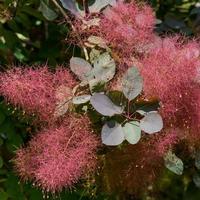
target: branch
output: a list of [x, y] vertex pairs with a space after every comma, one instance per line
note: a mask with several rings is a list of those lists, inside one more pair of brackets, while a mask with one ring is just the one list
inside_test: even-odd
[[81, 38], [77, 30], [71, 21], [71, 20], [64, 10], [58, 3], [56, 0], [52, 0], [52, 1], [55, 5], [60, 11], [63, 15], [66, 20], [71, 26], [73, 31], [77, 33], [77, 37], [79, 41], [81, 44], [81, 46], [83, 49], [86, 61], [87, 60], [89, 60], [89, 56], [86, 48], [82, 40], [81, 39]]

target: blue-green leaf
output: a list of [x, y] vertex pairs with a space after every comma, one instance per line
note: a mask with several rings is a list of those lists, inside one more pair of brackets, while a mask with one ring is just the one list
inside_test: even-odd
[[152, 134], [160, 131], [163, 127], [163, 121], [161, 116], [155, 111], [147, 113], [143, 116], [145, 117], [141, 119], [140, 124], [141, 129], [145, 132], [149, 134]]
[[86, 81], [91, 79], [91, 75], [90, 73], [92, 69], [92, 65], [91, 67], [90, 63], [83, 59], [78, 57], [72, 57], [70, 61], [70, 68], [74, 74], [76, 74], [79, 79], [83, 81]]
[[96, 93], [91, 97], [90, 102], [95, 109], [96, 111], [105, 116], [110, 116], [110, 117], [116, 114], [121, 114], [123, 112], [123, 108], [116, 105], [109, 99], [106, 95], [98, 93]]
[[112, 121], [107, 123], [103, 126], [101, 134], [101, 138], [104, 145], [105, 144], [111, 146], [115, 146], [121, 144], [124, 140], [124, 135], [123, 130], [121, 126], [121, 125], [116, 122]]
[[131, 121], [127, 123], [126, 123], [124, 127], [123, 128], [124, 136], [125, 138], [130, 144], [134, 144], [138, 143], [139, 139], [140, 141], [141, 135], [141, 130], [139, 122], [135, 121]]
[[137, 68], [136, 67], [132, 67], [128, 69], [123, 78], [122, 83], [122, 90], [126, 98], [128, 98], [130, 101], [137, 97], [141, 92], [142, 90], [143, 84], [143, 80]]
[[184, 165], [181, 159], [179, 158], [170, 150], [165, 156], [164, 159], [166, 168], [167, 168], [174, 173], [178, 175], [182, 175], [184, 167]]
[[114, 77], [116, 69], [116, 65], [114, 61], [111, 57], [109, 53], [107, 52], [102, 54], [98, 57], [98, 58], [94, 60], [94, 67], [93, 71], [92, 71], [97, 81], [98, 80], [100, 82], [107, 82], [111, 80]]

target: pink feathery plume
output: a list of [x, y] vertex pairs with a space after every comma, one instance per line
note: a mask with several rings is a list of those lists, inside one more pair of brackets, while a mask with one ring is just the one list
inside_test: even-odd
[[0, 91], [1, 95], [5, 97], [6, 100], [14, 105], [23, 109], [29, 114], [36, 114], [39, 119], [43, 121], [50, 121], [51, 117], [55, 110], [56, 98], [55, 94], [58, 87], [63, 86], [67, 87], [72, 88], [77, 84], [71, 73], [66, 69], [62, 68], [58, 68], [55, 73], [50, 72], [46, 67], [42, 67], [38, 69], [28, 68], [15, 68], [8, 71], [0, 74]]
[[52, 193], [61, 191], [64, 188], [69, 188], [73, 186], [85, 173], [91, 172], [95, 169], [96, 163], [96, 159], [95, 155], [98, 143], [97, 138], [92, 133], [89, 120], [86, 116], [77, 118], [71, 115], [66, 118], [64, 122], [60, 125], [55, 125], [51, 127], [45, 129], [39, 132], [29, 143], [27, 147], [20, 149], [16, 152], [16, 156], [14, 160], [16, 169], [17, 171], [24, 180], [30, 180], [47, 192], [52, 192]]
[[185, 44], [178, 42], [182, 38], [175, 37], [173, 38], [167, 38], [163, 39], [157, 47], [152, 49], [148, 56], [141, 61], [142, 65], [139, 66], [142, 75], [144, 79], [144, 92], [147, 97], [154, 97], [158, 98], [161, 102], [161, 113], [165, 120], [166, 125], [189, 129], [199, 127], [199, 114], [200, 100], [199, 102], [200, 85], [195, 80], [200, 62], [199, 60], [200, 52], [198, 43], [194, 41], [185, 43]]
[[115, 6], [111, 8], [107, 8], [104, 12], [104, 14], [101, 19], [100, 28], [100, 33], [102, 33], [102, 37], [105, 38], [115, 51], [117, 51], [121, 59], [125, 59], [129, 58], [135, 54], [139, 53], [143, 53], [147, 51], [150, 44], [154, 39], [155, 35], [153, 33], [155, 22], [155, 17], [153, 11], [151, 7], [145, 4], [140, 5], [136, 2], [128, 3], [118, 2]]

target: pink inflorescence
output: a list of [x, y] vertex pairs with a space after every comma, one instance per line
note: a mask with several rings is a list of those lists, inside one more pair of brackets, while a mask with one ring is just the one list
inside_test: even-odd
[[98, 143], [97, 139], [92, 133], [90, 127], [89, 119], [86, 117], [80, 117], [68, 116], [65, 120], [61, 125], [54, 126], [43, 130], [38, 133], [29, 143], [27, 147], [20, 149], [16, 152], [16, 157], [14, 160], [16, 168], [20, 175], [24, 180], [30, 180], [47, 192], [52, 192], [52, 193], [61, 191], [64, 188], [71, 187], [77, 182], [79, 178], [83, 177], [85, 172], [88, 171], [92, 172], [96, 165], [96, 160], [95, 155]]
[[169, 130], [164, 130], [163, 134], [161, 134], [161, 136], [157, 138], [157, 139], [154, 144], [155, 148], [155, 151], [158, 156], [163, 157], [173, 146], [174, 145], [178, 143], [178, 138], [180, 130], [176, 129], [167, 129]]
[[23, 109], [30, 114], [37, 114], [40, 119], [46, 121], [50, 120], [50, 117], [54, 111], [56, 102], [55, 93], [56, 89], [61, 85], [67, 86], [67, 87], [71, 88], [75, 86], [76, 82], [73, 77], [69, 71], [63, 68], [58, 68], [55, 73], [50, 72], [47, 67], [43, 67], [38, 69], [28, 68], [15, 68], [4, 73], [0, 73], [0, 93], [5, 97], [7, 101]]
[[149, 44], [154, 38], [153, 30], [155, 23], [155, 19], [152, 8], [148, 5], [144, 4], [139, 5], [139, 4], [135, 2], [129, 3], [118, 2], [113, 8], [108, 8], [104, 11], [104, 15], [102, 17], [100, 25], [100, 31], [103, 36], [114, 49], [120, 54], [121, 54], [123, 59], [129, 57], [135, 53], [144, 53]]
[[182, 128], [190, 129], [191, 127], [195, 127], [199, 126], [199, 112], [200, 102], [199, 100], [200, 86], [195, 79], [200, 62], [199, 57], [200, 55], [199, 44], [195, 41], [183, 43], [178, 42], [183, 38], [174, 37], [172, 38], [166, 38], [161, 40], [159, 44], [155, 45], [158, 47], [152, 49], [148, 56], [142, 60], [142, 64], [140, 67], [142, 75], [144, 79], [144, 92], [147, 97], [157, 97], [161, 102], [161, 113], [164, 118], [166, 123]]

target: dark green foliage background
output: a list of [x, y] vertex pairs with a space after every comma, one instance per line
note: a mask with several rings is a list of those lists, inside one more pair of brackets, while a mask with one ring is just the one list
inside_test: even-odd
[[[48, 63], [50, 67], [54, 68], [59, 64], [67, 64], [70, 57], [74, 54], [80, 54], [80, 49], [68, 43], [66, 40], [70, 32], [70, 29], [63, 19], [59, 12], [51, 2], [47, 0], [45, 1], [51, 9], [58, 13], [58, 17], [52, 21], [47, 20], [38, 9], [40, 5], [40, 0], [0, 0], [0, 61], [1, 71], [10, 68], [14, 65], [24, 65], [28, 66]], [[43, 195], [41, 191], [35, 189], [29, 184], [22, 183], [14, 173], [12, 166], [12, 158], [16, 149], [30, 138], [29, 132], [33, 129], [27, 123], [25, 118], [23, 117], [23, 113], [3, 103], [3, 99], [1, 99], [0, 108], [0, 200], [38, 200], [43, 199]], [[195, 9], [194, 5], [199, 0], [151, 0], [150, 2], [156, 11], [158, 19], [162, 20], [157, 24], [156, 31], [161, 35], [165, 33], [170, 34], [180, 32], [188, 36], [199, 35], [200, 31], [200, 7]], [[189, 163], [186, 167], [184, 175], [179, 177], [166, 170], [158, 185], [157, 191], [153, 193], [144, 194], [144, 200], [200, 200], [200, 189], [197, 188], [192, 181], [192, 176], [193, 170]], [[65, 191], [60, 195], [58, 199], [72, 200], [91, 199], [84, 190], [77, 187], [76, 191]], [[101, 190], [94, 199], [118, 199], [110, 194], [103, 194]], [[129, 196], [124, 196], [123, 199], [136, 199]]]

